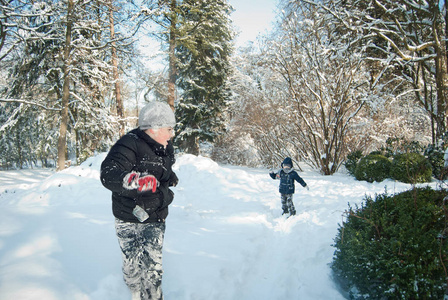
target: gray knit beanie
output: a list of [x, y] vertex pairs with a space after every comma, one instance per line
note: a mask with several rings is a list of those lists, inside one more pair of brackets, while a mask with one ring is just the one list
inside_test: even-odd
[[164, 102], [156, 101], [152, 101], [142, 108], [139, 114], [138, 126], [141, 130], [154, 129], [168, 127], [174, 127], [176, 124], [174, 112], [168, 104]]

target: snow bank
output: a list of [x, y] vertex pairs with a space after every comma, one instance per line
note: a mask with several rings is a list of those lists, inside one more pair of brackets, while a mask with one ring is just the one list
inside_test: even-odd
[[[184, 155], [179, 157], [174, 167], [181, 183], [174, 189], [175, 197], [167, 222], [164, 251], [164, 291], [166, 300], [253, 299], [344, 299], [332, 281], [329, 266], [334, 250], [331, 245], [347, 203], [360, 203], [365, 194], [383, 193], [386, 186], [389, 192], [397, 192], [408, 189], [409, 185], [387, 181], [372, 184], [355, 180], [343, 173], [324, 177], [309, 169], [300, 174], [311, 188], [309, 192], [297, 185], [294, 200], [298, 214], [288, 219], [282, 215], [277, 181], [271, 180], [267, 170], [218, 165], [208, 158]], [[114, 219], [111, 211], [110, 192], [103, 188], [99, 180], [99, 169], [105, 153], [91, 158], [81, 165], [57, 173], [49, 170], [0, 171], [0, 300], [16, 299], [107, 300], [131, 299], [121, 276], [121, 255], [114, 231]]]

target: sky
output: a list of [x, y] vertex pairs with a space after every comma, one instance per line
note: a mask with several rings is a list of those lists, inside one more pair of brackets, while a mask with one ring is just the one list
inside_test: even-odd
[[271, 25], [275, 18], [275, 11], [278, 0], [228, 0], [235, 10], [232, 14], [231, 17], [234, 22], [234, 25], [240, 33], [236, 40], [236, 47], [243, 46], [250, 41], [255, 41], [259, 33], [263, 33], [270, 30]]

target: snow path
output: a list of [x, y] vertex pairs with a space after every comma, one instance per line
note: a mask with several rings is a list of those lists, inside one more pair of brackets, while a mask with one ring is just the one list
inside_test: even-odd
[[[312, 170], [306, 170], [300, 174], [311, 188], [309, 192], [297, 185], [294, 201], [298, 215], [290, 218], [282, 217], [278, 183], [270, 178], [266, 170], [219, 165], [208, 158], [182, 155], [174, 167], [181, 183], [174, 189], [175, 197], [167, 223], [164, 250], [164, 287], [165, 300], [298, 299], [344, 299], [333, 283], [329, 266], [334, 250], [331, 245], [348, 203], [361, 203], [365, 194], [383, 193], [386, 185], [389, 193], [409, 189], [409, 185], [387, 181], [376, 183], [358, 182], [343, 173], [325, 177]], [[57, 173], [47, 170], [0, 171], [0, 300], [16, 299], [107, 300], [130, 299], [130, 295], [121, 277], [121, 255], [115, 235], [109, 192], [99, 183], [99, 167], [105, 154], [101, 154], [78, 166]]]

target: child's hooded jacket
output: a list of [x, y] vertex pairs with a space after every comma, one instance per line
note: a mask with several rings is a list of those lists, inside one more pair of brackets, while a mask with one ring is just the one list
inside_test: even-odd
[[[294, 194], [295, 188], [294, 180], [301, 184], [304, 187], [306, 187], [306, 183], [298, 174], [293, 168], [293, 163], [291, 158], [286, 157], [281, 165], [283, 167], [277, 172], [271, 172], [270, 175], [272, 179], [278, 179], [277, 174], [280, 180], [279, 191], [282, 194]], [[290, 165], [291, 169], [289, 171], [285, 171], [283, 168], [284, 165]]]

